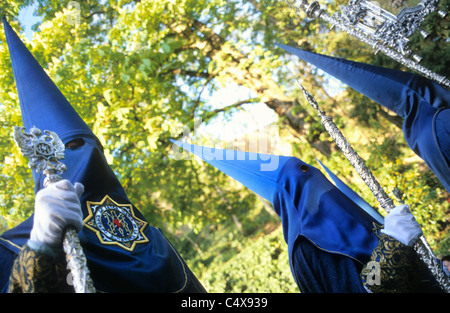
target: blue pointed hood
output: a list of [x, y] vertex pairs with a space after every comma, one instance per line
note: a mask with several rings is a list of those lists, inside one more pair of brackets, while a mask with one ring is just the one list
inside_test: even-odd
[[412, 107], [408, 101], [405, 101], [405, 97], [411, 93], [415, 93], [421, 97], [437, 109], [448, 107], [449, 94], [447, 89], [435, 83], [421, 77], [415, 74], [348, 60], [329, 56], [307, 51], [286, 45], [276, 44], [286, 51], [315, 66], [376, 102], [384, 106], [398, 115], [405, 118], [411, 113]]
[[319, 54], [284, 45], [277, 44], [288, 52], [313, 65], [334, 77], [383, 106], [401, 116], [404, 120], [402, 128], [406, 141], [411, 149], [426, 162], [428, 166], [435, 174], [445, 188], [450, 192], [450, 126], [448, 122], [450, 115], [450, 91], [443, 87], [427, 79], [415, 74], [342, 59]]
[[83, 136], [95, 137], [93, 133], [44, 70], [8, 23], [5, 18], [2, 18], [6, 39], [8, 46], [22, 114], [22, 118], [23, 124], [27, 131], [34, 126], [42, 130], [49, 130], [57, 133], [61, 140], [66, 143], [73, 139]]
[[[124, 189], [103, 154], [103, 149], [97, 138], [77, 113], [38, 63], [7, 22], [3, 20], [18, 92], [23, 122], [28, 131], [34, 126], [40, 129], [56, 132], [64, 143], [77, 139], [76, 147], [66, 148], [63, 163], [68, 167], [61, 177], [74, 183], [79, 181], [86, 188], [80, 198], [84, 221], [84, 226], [78, 235], [88, 262], [91, 277], [97, 290], [107, 292], [169, 292], [189, 290], [192, 286], [192, 275], [184, 262], [159, 229], [149, 225], [142, 214], [130, 201]], [[21, 224], [4, 233], [0, 237], [0, 293], [7, 286], [13, 260], [28, 239], [33, 225], [33, 215]], [[44, 174], [33, 171], [36, 193], [43, 188]], [[124, 271], [124, 265], [131, 267]]]
[[232, 150], [227, 150], [211, 148], [197, 145], [192, 145], [183, 142], [172, 140], [174, 144], [195, 155], [224, 173], [228, 175], [241, 183], [263, 198], [271, 202], [274, 197], [278, 183], [276, 179], [279, 171], [290, 158], [288, 157], [275, 155], [254, 153]]
[[320, 248], [329, 252], [347, 255], [363, 263], [368, 261], [372, 250], [377, 244], [378, 240], [373, 232], [375, 220], [332, 184], [326, 178], [318, 169], [294, 157], [253, 153], [205, 147], [185, 143], [178, 141], [173, 141], [175, 145], [182, 148], [199, 157], [203, 160], [239, 182], [265, 199], [272, 203], [274, 209], [281, 219], [284, 237], [287, 244], [290, 257], [296, 239], [300, 236], [304, 236]]

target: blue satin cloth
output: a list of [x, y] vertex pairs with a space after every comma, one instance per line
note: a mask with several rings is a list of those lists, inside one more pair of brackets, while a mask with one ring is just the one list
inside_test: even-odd
[[365, 211], [377, 221], [380, 225], [384, 225], [384, 217], [375, 209], [369, 204], [358, 194], [347, 185], [336, 175], [329, 169], [319, 160], [317, 158], [317, 161], [323, 168], [330, 177], [338, 189], [344, 193], [348, 197]]
[[[65, 159], [68, 169], [61, 177], [74, 182], [81, 182], [85, 187], [85, 191], [81, 197], [82, 208], [85, 225], [78, 235], [83, 249], [94, 285], [98, 291], [107, 292], [204, 292], [205, 290], [179, 254], [159, 229], [149, 225], [138, 209], [134, 207], [106, 161], [96, 140], [88, 137], [84, 137], [85, 145], [72, 150], [67, 149]], [[123, 224], [128, 223], [144, 222], [146, 226], [142, 230], [140, 237], [142, 242], [135, 243], [135, 247], [119, 245], [112, 239], [101, 235], [112, 235], [112, 230], [105, 225], [94, 230], [86, 226], [91, 212], [88, 207], [87, 203], [101, 203], [106, 195], [111, 198], [114, 202], [131, 207], [132, 214], [127, 218], [121, 220]], [[33, 222], [33, 216], [16, 227], [6, 232], [0, 236], [0, 257], [2, 261], [0, 265], [0, 290], [6, 291], [7, 283], [10, 273], [13, 260], [27, 241], [29, 237]], [[40, 191], [44, 179], [44, 175], [35, 173], [36, 189]], [[117, 233], [115, 237], [121, 244], [126, 237]], [[97, 215], [97, 219], [106, 219], [106, 215]], [[119, 227], [115, 227], [114, 231], [118, 231]]]
[[443, 87], [425, 78], [414, 74], [323, 55], [280, 44], [277, 44], [288, 52], [313, 65], [341, 81], [381, 105], [401, 116], [404, 120], [402, 127], [405, 139], [411, 149], [426, 162], [427, 166], [431, 169], [445, 188], [450, 192], [450, 123], [448, 123], [450, 115], [450, 91]]

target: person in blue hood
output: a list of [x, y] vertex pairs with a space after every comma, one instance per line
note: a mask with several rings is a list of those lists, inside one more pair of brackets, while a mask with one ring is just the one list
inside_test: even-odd
[[[442, 291], [415, 254], [413, 244], [423, 234], [420, 227], [406, 204], [395, 208], [384, 218], [372, 208], [368, 209], [361, 205], [363, 199], [356, 199], [353, 191], [349, 193], [350, 187], [342, 188], [342, 181], [339, 188], [331, 183], [320, 170], [293, 156], [272, 155], [205, 147], [174, 140], [174, 152], [181, 148], [200, 158], [270, 202], [280, 218], [287, 249], [292, 274], [300, 291], [306, 293], [352, 293], [381, 292], [405, 292]], [[381, 278], [380, 283], [374, 275]], [[373, 272], [375, 263], [377, 271]]]
[[44, 188], [44, 174], [33, 171], [34, 187], [36, 195], [34, 214], [22, 223], [0, 235], [0, 291], [5, 292], [44, 292], [73, 291], [73, 287], [67, 283], [67, 272], [61, 244], [63, 231], [67, 224], [76, 227], [95, 289], [99, 292], [205, 292], [204, 288], [175, 249], [159, 229], [150, 225], [142, 214], [132, 203], [105, 158], [100, 142], [49, 77], [4, 18], [3, 22], [17, 88], [24, 127], [28, 131], [33, 128], [55, 132], [66, 146], [64, 162], [68, 169], [61, 175], [63, 180]]

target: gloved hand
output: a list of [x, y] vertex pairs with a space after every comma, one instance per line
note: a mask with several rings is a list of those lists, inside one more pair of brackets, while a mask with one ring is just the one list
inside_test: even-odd
[[78, 233], [83, 226], [83, 221], [82, 217], [81, 204], [79, 198], [84, 190], [84, 186], [80, 183], [73, 184], [67, 180], [62, 180], [48, 186], [48, 187], [41, 190], [36, 194], [35, 204], [34, 223], [30, 236], [30, 240], [33, 246], [44, 246], [50, 248], [56, 248], [61, 247], [63, 233], [65, 226], [72, 225]]
[[384, 228], [380, 231], [390, 236], [404, 244], [411, 247], [415, 242], [423, 233], [421, 228], [410, 211], [409, 206], [407, 205], [400, 205], [391, 210], [389, 214], [385, 217], [385, 221]]

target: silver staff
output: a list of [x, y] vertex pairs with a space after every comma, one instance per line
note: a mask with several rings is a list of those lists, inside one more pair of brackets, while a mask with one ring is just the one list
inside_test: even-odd
[[[63, 179], [58, 175], [62, 173], [66, 170], [66, 166], [58, 160], [64, 159], [64, 153], [65, 149], [64, 145], [56, 133], [48, 131], [42, 131], [34, 127], [30, 129], [30, 133], [26, 133], [23, 127], [15, 126], [13, 135], [15, 142], [19, 147], [23, 155], [30, 158], [28, 165], [31, 169], [37, 172], [42, 172], [47, 176], [44, 180], [44, 188], [51, 184]], [[87, 266], [87, 262], [76, 231], [73, 227], [68, 227], [63, 236], [63, 248], [66, 254], [66, 258], [68, 266], [71, 271], [74, 288], [76, 293], [94, 293], [95, 289], [92, 281], [89, 275], [89, 270]]]
[[299, 0], [300, 4], [295, 0], [286, 0], [290, 7], [294, 9], [298, 15], [300, 10], [304, 11], [309, 18], [319, 18], [342, 30], [361, 41], [371, 46], [376, 51], [380, 51], [387, 56], [430, 79], [450, 89], [450, 80], [443, 76], [433, 72], [425, 67], [412, 60], [407, 58], [400, 53], [384, 45], [378, 40], [372, 38], [351, 26], [351, 24], [343, 20], [339, 20], [325, 12], [317, 1], [310, 3], [306, 0]]
[[[366, 166], [364, 161], [356, 152], [332, 120], [332, 118], [326, 115], [324, 111], [321, 111], [317, 103], [310, 93], [299, 83], [300, 86], [306, 99], [317, 112], [323, 126], [333, 139], [349, 161], [372, 192], [380, 204], [386, 211], [388, 214], [395, 206], [393, 200], [388, 196], [371, 172]], [[440, 285], [447, 293], [450, 293], [450, 277], [446, 275], [423, 234], [414, 246], [414, 249], [422, 261], [425, 263]]]

